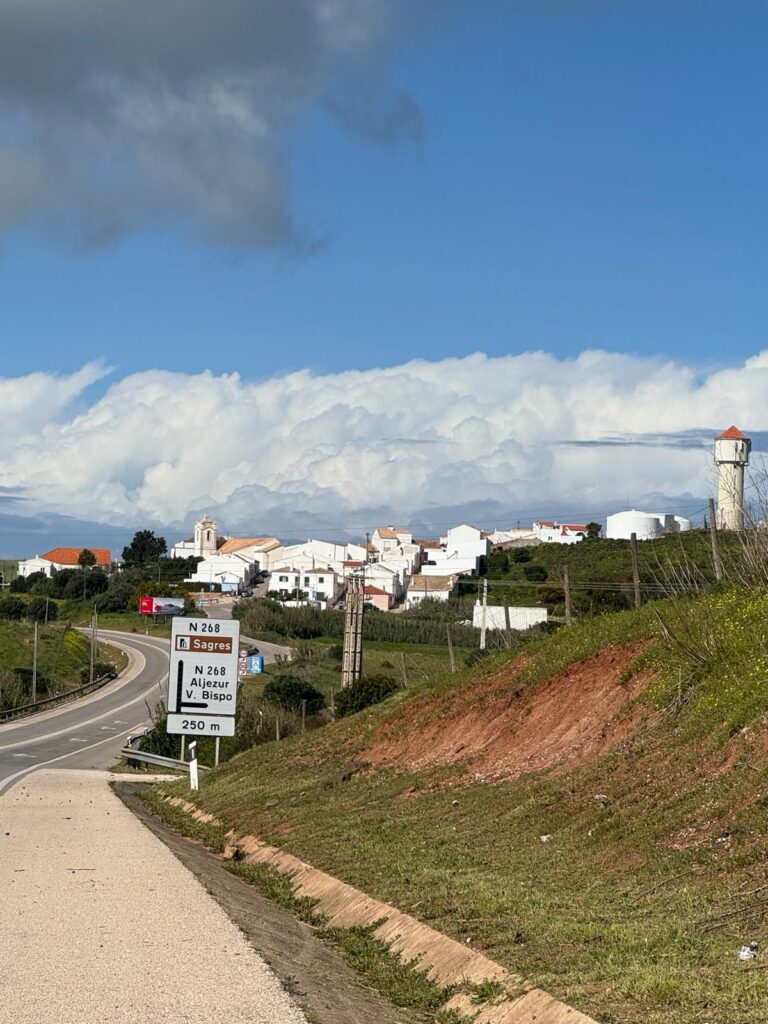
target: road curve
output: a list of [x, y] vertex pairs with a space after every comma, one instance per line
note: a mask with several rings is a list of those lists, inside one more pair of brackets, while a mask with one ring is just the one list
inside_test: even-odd
[[114, 763], [127, 736], [142, 730], [150, 721], [147, 705], [152, 707], [165, 697], [168, 657], [168, 640], [109, 631], [99, 631], [99, 636], [128, 651], [132, 661], [125, 673], [115, 682], [87, 697], [25, 719], [0, 725], [0, 794], [31, 772], [43, 767], [68, 769], [75, 768], [106, 768]]

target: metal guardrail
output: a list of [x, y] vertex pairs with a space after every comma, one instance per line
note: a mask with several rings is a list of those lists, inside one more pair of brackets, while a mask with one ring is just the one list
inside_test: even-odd
[[66, 691], [48, 698], [25, 705], [0, 711], [0, 722], [6, 721], [25, 716], [71, 701], [95, 691], [117, 677], [113, 674], [109, 673], [74, 690]]
[[[147, 734], [146, 730], [145, 733], [137, 736], [129, 736], [126, 744], [120, 751], [121, 755], [127, 760], [141, 761], [150, 764], [187, 772], [189, 768], [189, 763], [185, 761], [138, 750], [134, 745], [142, 740]], [[199, 765], [199, 770], [206, 771], [210, 770], [207, 766]]]

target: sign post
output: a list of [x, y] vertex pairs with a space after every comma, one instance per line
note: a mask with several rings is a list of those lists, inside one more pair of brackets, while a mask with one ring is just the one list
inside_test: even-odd
[[240, 625], [238, 621], [175, 617], [172, 622], [166, 730], [170, 734], [220, 736], [234, 736], [236, 704], [238, 685], [239, 635]]

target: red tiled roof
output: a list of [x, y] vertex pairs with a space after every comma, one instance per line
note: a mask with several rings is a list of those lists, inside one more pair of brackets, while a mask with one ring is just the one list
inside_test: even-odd
[[357, 567], [361, 566], [365, 564], [362, 560], [346, 560], [342, 562], [342, 566], [351, 567]]
[[567, 524], [562, 524], [564, 529], [575, 532], [587, 532], [587, 524], [579, 524], [565, 523]]
[[[44, 560], [51, 562], [55, 564], [76, 566], [80, 555], [84, 548], [64, 547], [57, 547], [40, 556]], [[111, 563], [111, 552], [107, 549], [90, 548], [96, 559], [96, 564], [102, 566], [109, 566]]]
[[731, 439], [746, 440], [746, 437], [740, 429], [734, 425], [732, 425], [717, 437], [716, 440], [727, 439]]
[[364, 595], [373, 596], [389, 596], [385, 590], [369, 585], [364, 588]]
[[414, 544], [418, 545], [423, 548], [434, 549], [438, 549], [442, 547], [442, 546], [439, 540], [425, 539], [419, 540], [414, 540]]

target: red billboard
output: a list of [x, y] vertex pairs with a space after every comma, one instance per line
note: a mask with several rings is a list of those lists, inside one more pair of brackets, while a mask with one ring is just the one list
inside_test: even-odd
[[179, 598], [163, 597], [141, 596], [139, 599], [139, 612], [143, 615], [182, 615], [184, 608], [184, 598]]

